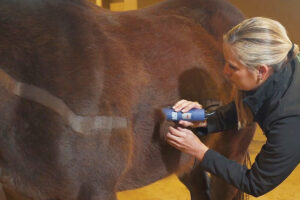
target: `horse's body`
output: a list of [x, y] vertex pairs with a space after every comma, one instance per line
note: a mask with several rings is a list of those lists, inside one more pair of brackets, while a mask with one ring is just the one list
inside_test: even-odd
[[[206, 180], [203, 172], [197, 165], [192, 169], [193, 159], [169, 146], [164, 140], [164, 135], [169, 124], [161, 116], [160, 108], [171, 105], [181, 98], [198, 101], [205, 106], [215, 102], [228, 103], [231, 99], [231, 85], [223, 78], [222, 34], [242, 19], [242, 15], [234, 8], [225, 2], [216, 0], [170, 0], [142, 10], [121, 13], [104, 10], [82, 0], [18, 0], [8, 1], [0, 0], [0, 7], [0, 154], [0, 166], [2, 170], [2, 181], [9, 190], [13, 188], [33, 199], [52, 200], [114, 200], [116, 191], [146, 185], [170, 174], [176, 172], [190, 190], [193, 199], [206, 199]], [[206, 144], [234, 160], [242, 162], [253, 133], [253, 128], [234, 131], [202, 138]], [[236, 195], [236, 190], [218, 179], [212, 179], [211, 190], [211, 199], [233, 199]]]

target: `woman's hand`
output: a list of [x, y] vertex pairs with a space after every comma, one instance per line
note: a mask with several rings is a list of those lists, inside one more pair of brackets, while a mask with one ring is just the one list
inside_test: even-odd
[[181, 151], [191, 155], [195, 157], [201, 162], [204, 156], [204, 155], [208, 149], [208, 147], [204, 145], [196, 135], [191, 131], [190, 130], [179, 127], [175, 128], [171, 127], [170, 126], [166, 135], [166, 139], [168, 143], [177, 149]]
[[[202, 109], [202, 105], [197, 102], [195, 102], [184, 100], [180, 100], [172, 107], [176, 112], [180, 111], [183, 112], [187, 112], [193, 108]], [[192, 122], [181, 120], [178, 123], [183, 126], [186, 127], [191, 127], [195, 128], [200, 127], [206, 127], [207, 125], [207, 121]]]

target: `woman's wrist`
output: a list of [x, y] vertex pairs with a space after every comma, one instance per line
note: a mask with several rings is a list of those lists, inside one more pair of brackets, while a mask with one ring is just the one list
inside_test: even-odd
[[194, 156], [195, 156], [197, 160], [202, 161], [206, 152], [207, 152], [209, 148], [207, 146], [203, 145], [198, 149], [200, 150], [196, 151]]

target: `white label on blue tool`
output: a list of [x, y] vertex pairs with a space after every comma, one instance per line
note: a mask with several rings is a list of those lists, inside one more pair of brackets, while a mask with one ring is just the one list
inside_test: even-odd
[[192, 114], [190, 113], [183, 113], [182, 115], [182, 119], [188, 120], [191, 119]]
[[172, 112], [172, 120], [177, 120], [178, 116], [177, 117], [177, 112]]

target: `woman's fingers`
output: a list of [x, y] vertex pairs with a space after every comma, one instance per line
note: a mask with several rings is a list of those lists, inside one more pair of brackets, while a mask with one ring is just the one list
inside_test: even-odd
[[[177, 127], [177, 130], [180, 132], [187, 133], [192, 132], [188, 129], [186, 129], [181, 127]], [[185, 135], [186, 137], [186, 134]]]
[[206, 120], [204, 121], [195, 122], [194, 125], [195, 128], [200, 127], [207, 127], [207, 121]]
[[184, 137], [187, 135], [182, 131], [180, 131], [176, 129], [175, 128], [170, 126], [169, 129], [168, 129], [171, 134], [178, 137]]
[[178, 123], [183, 126], [186, 127], [191, 127], [196, 128], [201, 127], [205, 127], [207, 126], [207, 122], [206, 120], [204, 121], [191, 122], [182, 120], [181, 119]]
[[193, 108], [202, 109], [202, 105], [201, 105], [197, 102], [189, 102], [189, 103], [185, 105], [185, 106], [182, 110], [182, 112], [186, 112], [192, 109]]
[[169, 130], [166, 135], [166, 139], [168, 143], [177, 148], [182, 146], [183, 142], [186, 138], [189, 133], [189, 131], [190, 130], [178, 127], [176, 128], [178, 129], [172, 128], [174, 127], [169, 127]]
[[169, 144], [178, 149], [182, 148], [181, 147], [182, 139], [183, 138], [176, 136], [169, 131], [170, 132], [167, 132], [166, 136], [166, 140]]
[[176, 103], [175, 104], [172, 108], [175, 110], [179, 108], [180, 106], [181, 108], [182, 103], [183, 103], [187, 101], [183, 99], [181, 100]]
[[187, 129], [179, 127], [176, 129], [172, 127], [169, 127], [169, 130], [166, 135], [166, 141], [171, 145], [177, 149], [181, 151], [196, 157], [200, 162], [203, 158], [205, 153], [208, 149], [195, 134], [191, 131]]
[[180, 120], [178, 123], [183, 126], [186, 127], [194, 127], [194, 123], [188, 121]]
[[175, 110], [176, 111], [180, 111], [181, 110], [189, 104], [189, 101], [183, 100], [182, 100], [178, 102], [173, 106], [174, 111]]
[[172, 108], [176, 111], [178, 112], [179, 111], [186, 112], [193, 108], [195, 108], [202, 109], [202, 105], [197, 102], [189, 101], [183, 99], [183, 100], [178, 101]]

